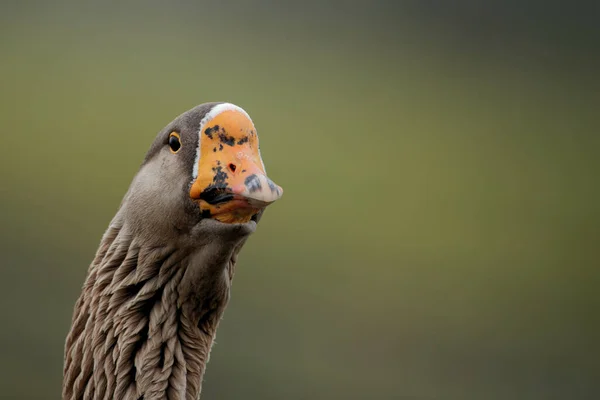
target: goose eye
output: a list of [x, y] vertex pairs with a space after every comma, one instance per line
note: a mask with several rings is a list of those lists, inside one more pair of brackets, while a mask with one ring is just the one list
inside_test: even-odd
[[168, 143], [170, 148], [173, 153], [177, 153], [181, 147], [180, 139], [179, 135], [175, 132], [174, 132], [170, 134]]

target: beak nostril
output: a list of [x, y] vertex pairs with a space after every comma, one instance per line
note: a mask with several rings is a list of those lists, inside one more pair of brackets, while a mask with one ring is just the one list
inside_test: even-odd
[[233, 172], [235, 172], [237, 167], [236, 166], [235, 164], [231, 163], [229, 165], [229, 169]]

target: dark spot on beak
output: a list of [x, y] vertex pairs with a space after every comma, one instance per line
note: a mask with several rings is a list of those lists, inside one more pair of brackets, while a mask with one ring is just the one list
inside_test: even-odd
[[273, 192], [277, 192], [278, 195], [279, 193], [279, 189], [268, 177], [267, 180], [269, 187], [272, 193]]
[[226, 181], [228, 177], [228, 175], [223, 169], [220, 165], [212, 169], [215, 174], [213, 178], [213, 183], [216, 185], [222, 186], [226, 186], [227, 185]]
[[246, 136], [244, 137], [237, 142], [237, 145], [241, 145], [248, 142], [250, 137]]
[[232, 193], [228, 191], [226, 187], [211, 185], [205, 189], [200, 195], [200, 199], [205, 201], [210, 204], [213, 205], [226, 202], [232, 200], [234, 197]]
[[215, 125], [215, 126], [205, 129], [204, 133], [211, 139], [213, 139], [213, 133], [219, 131], [220, 127], [219, 125]]
[[221, 142], [230, 146], [234, 146], [235, 142], [235, 138], [232, 136], [228, 136], [225, 131], [219, 132], [219, 135], [218, 135]]
[[222, 151], [223, 149], [223, 145], [221, 144], [219, 144], [219, 151]]
[[214, 147], [213, 150], [213, 152], [216, 152], [216, 147]]
[[251, 175], [245, 179], [244, 183], [250, 193], [263, 189], [261, 183], [256, 174], [252, 174], [254, 175]]

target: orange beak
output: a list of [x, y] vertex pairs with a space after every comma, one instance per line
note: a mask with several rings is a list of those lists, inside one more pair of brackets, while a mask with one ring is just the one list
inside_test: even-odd
[[266, 176], [258, 145], [258, 138], [253, 123], [243, 111], [235, 110], [225, 110], [201, 124], [199, 147], [198, 172], [190, 191], [190, 197], [198, 202], [203, 216], [213, 218], [226, 223], [246, 223], [261, 210], [281, 197], [284, 191]]

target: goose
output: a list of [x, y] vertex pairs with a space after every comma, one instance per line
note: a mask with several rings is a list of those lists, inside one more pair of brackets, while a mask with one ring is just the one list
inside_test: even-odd
[[232, 103], [214, 102], [199, 105], [180, 115], [158, 133], [114, 216], [102, 238], [75, 305], [70, 329], [65, 343], [62, 399], [196, 399], [200, 397], [203, 377], [218, 325], [230, 297], [230, 290], [240, 249], [254, 231], [266, 207], [281, 197], [284, 190], [267, 177], [260, 152], [257, 131], [247, 112]]

